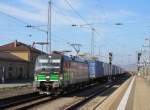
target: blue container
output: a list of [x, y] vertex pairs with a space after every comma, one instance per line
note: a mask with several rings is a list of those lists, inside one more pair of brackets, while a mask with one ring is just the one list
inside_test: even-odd
[[103, 62], [99, 61], [90, 61], [88, 62], [89, 68], [89, 77], [92, 78], [98, 78], [102, 77], [104, 72], [103, 67]]

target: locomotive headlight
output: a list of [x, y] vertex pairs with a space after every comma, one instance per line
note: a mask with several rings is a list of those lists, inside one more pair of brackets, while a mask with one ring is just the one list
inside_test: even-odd
[[37, 76], [34, 76], [34, 80], [36, 81], [37, 80]]
[[64, 77], [60, 76], [60, 80], [64, 79], [62, 78]]
[[46, 76], [46, 79], [49, 79], [50, 77], [51, 76]]

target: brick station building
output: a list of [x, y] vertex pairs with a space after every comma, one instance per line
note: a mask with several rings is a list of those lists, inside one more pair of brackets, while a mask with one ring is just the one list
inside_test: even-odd
[[36, 57], [42, 53], [43, 52], [26, 44], [17, 41], [4, 45], [0, 46], [0, 82], [4, 81], [21, 80], [25, 79], [26, 80], [33, 79], [34, 69], [34, 68]]

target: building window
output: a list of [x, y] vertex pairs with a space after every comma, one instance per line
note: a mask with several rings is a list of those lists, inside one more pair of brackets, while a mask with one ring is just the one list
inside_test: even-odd
[[8, 68], [9, 73], [10, 72], [14, 69], [10, 66], [9, 68]]
[[11, 79], [9, 80], [13, 79], [13, 75], [12, 74], [13, 69], [10, 65], [8, 68], [8, 79]]
[[19, 79], [22, 79], [23, 77], [23, 68], [21, 67], [19, 67]]

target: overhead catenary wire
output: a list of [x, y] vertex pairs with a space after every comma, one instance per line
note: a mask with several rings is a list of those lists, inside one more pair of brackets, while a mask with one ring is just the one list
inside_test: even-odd
[[[19, 23], [23, 24], [25, 27], [28, 26], [29, 23], [22, 20], [12, 15], [6, 13], [0, 10], [0, 14], [1, 14], [10, 18], [14, 20]], [[46, 27], [48, 25], [35, 25], [37, 26], [32, 26], [32, 28], [41, 27]]]
[[[62, 15], [68, 20], [66, 21], [70, 21], [72, 23], [74, 22], [72, 20], [67, 18], [64, 12], [59, 8], [52, 2], [52, 7], [55, 12], [58, 13], [60, 12], [61, 16]], [[57, 36], [52, 34], [52, 36], [56, 36], [54, 38], [58, 38], [57, 41], [61, 40], [64, 41], [65, 44], [67, 44], [67, 42], [70, 42], [66, 40], [66, 39], [58, 37]], [[56, 40], [55, 41], [57, 40], [52, 38], [52, 40]], [[57, 9], [57, 10], [56, 11], [56, 9]], [[59, 12], [58, 12], [58, 11], [59, 11]]]
[[[24, 27], [28, 25], [29, 23], [24, 21], [24, 20], [19, 19], [19, 18], [14, 16], [11, 14], [6, 13], [2, 11], [0, 11], [0, 13], [6, 16], [7, 16], [12, 19], [19, 23], [24, 25]], [[57, 5], [52, 5], [60, 11], [60, 15], [61, 13], [64, 17], [65, 15], [65, 17], [67, 20], [68, 21], [72, 23], [74, 23], [73, 20], [72, 20], [66, 16], [66, 14], [59, 8], [55, 6]], [[31, 27], [34, 28], [34, 29], [38, 27], [43, 27], [48, 25], [37, 25], [39, 26], [35, 26]], [[82, 21], [83, 19], [85, 23], [86, 21], [84, 18], [82, 18], [82, 15], [81, 17], [79, 13], [78, 16], [80, 16], [82, 19]], [[67, 41], [65, 39], [62, 40]], [[71, 6], [71, 5], [70, 4], [70, 6]], [[73, 10], [73, 7], [72, 8]], [[75, 11], [75, 10], [74, 9], [74, 11]], [[77, 11], [77, 13], [78, 13], [78, 12]], [[88, 23], [89, 22], [87, 22], [87, 23]]]
[[78, 11], [76, 11], [72, 5], [68, 0], [64, 0], [67, 4], [78, 17], [80, 17], [81, 20], [84, 21], [85, 25], [87, 25], [87, 29], [88, 27], [90, 29], [92, 33], [91, 44], [91, 55], [94, 55], [94, 46], [95, 48], [94, 43], [94, 33], [98, 35], [97, 36], [101, 37], [100, 36], [100, 34], [96, 31], [95, 27], [94, 27], [88, 24], [91, 24], [82, 16], [81, 15]]
[[[67, 44], [69, 47], [71, 43], [72, 42], [63, 38], [61, 38], [56, 35], [53, 35], [52, 33], [53, 39], [52, 37], [53, 42], [56, 41], [57, 41], [63, 44]], [[82, 42], [82, 48], [86, 49], [90, 49], [86, 47], [89, 45], [87, 44], [83, 44]], [[63, 41], [65, 42], [60, 42]], [[54, 40], [54, 38], [55, 38], [55, 39]]]
[[52, 36], [55, 36], [53, 37], [59, 39], [57, 40], [62, 40], [67, 43], [68, 42], [70, 42], [66, 40], [66, 39], [58, 37], [58, 36], [52, 34]]
[[[89, 24], [85, 19], [85, 18], [81, 16], [79, 12], [74, 9], [74, 8], [68, 0], [64, 0], [72, 10], [79, 18], [80, 16], [80, 18], [85, 24]], [[89, 25], [88, 26], [90, 28], [94, 28]]]
[[[19, 23], [23, 24], [23, 27], [25, 27], [29, 24], [28, 23], [16, 17], [6, 13], [0, 10], [0, 14], [1, 14], [10, 18], [14, 20]], [[40, 26], [36, 26], [33, 28], [44, 26], [46, 25], [38, 25]]]
[[[53, 7], [52, 7], [56, 13], [58, 13], [64, 16], [66, 18], [67, 22], [70, 22], [71, 24], [75, 24], [74, 23], [72, 19], [67, 17], [67, 15], [62, 11], [63, 10], [58, 7], [52, 2], [53, 6], [52, 4]], [[66, 41], [68, 42], [70, 42], [66, 40], [66, 39], [58, 37], [61, 39], [66, 42]], [[57, 10], [56, 11], [56, 9], [57, 9]], [[60, 12], [58, 12], [58, 11], [59, 11]]]
[[72, 10], [73, 10], [75, 14], [79, 16], [86, 24], [90, 24], [77, 12], [68, 0], [64, 0]]
[[[53, 6], [52, 4], [53, 7], [52, 7], [56, 13], [58, 13], [62, 15], [66, 18], [67, 21], [73, 24], [74, 24], [73, 19], [72, 21], [69, 17], [68, 19], [67, 15], [62, 11], [63, 10], [58, 7], [52, 2]], [[59, 11], [60, 12], [58, 12], [58, 11]]]
[[[68, 0], [64, 0], [73, 11], [76, 15], [80, 17], [81, 20], [85, 22], [85, 24], [91, 24], [87, 22], [85, 18], [80, 15], [80, 13], [78, 13], [78, 10], [77, 12]], [[91, 29], [94, 29], [94, 31], [99, 37], [100, 35], [95, 29], [95, 28], [90, 25], [87, 26]]]
[[[64, 16], [68, 23], [69, 22], [72, 24], [74, 24], [73, 19], [72, 21], [69, 17], [68, 19], [68, 16], [62, 11], [63, 10], [58, 7], [52, 2], [53, 6], [52, 4], [53, 7], [52, 7], [56, 13], [58, 13]], [[59, 37], [59, 40], [61, 40], [65, 42], [65, 44], [70, 45], [70, 41], [65, 40], [67, 39], [61, 38]], [[57, 38], [58, 38], [58, 37], [54, 37]]]
[[0, 10], [0, 13], [4, 15], [9, 17], [10, 18], [14, 19], [16, 21], [21, 23], [22, 24], [27, 25], [28, 23], [16, 17], [6, 13]]

